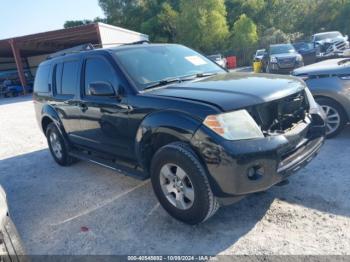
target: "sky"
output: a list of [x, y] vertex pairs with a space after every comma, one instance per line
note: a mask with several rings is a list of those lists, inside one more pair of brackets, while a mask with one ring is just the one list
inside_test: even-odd
[[51, 30], [62, 29], [66, 20], [79, 20], [88, 19], [92, 20], [96, 17], [104, 17], [103, 11], [101, 9], [98, 4], [98, 0], [0, 0], [0, 39], [2, 39], [31, 34]]

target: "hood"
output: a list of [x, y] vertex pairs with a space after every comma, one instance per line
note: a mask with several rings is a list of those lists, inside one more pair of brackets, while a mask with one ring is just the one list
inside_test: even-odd
[[333, 59], [327, 60], [313, 64], [303, 67], [294, 70], [293, 75], [297, 75], [295, 76], [302, 75], [339, 75], [350, 74], [350, 63], [341, 63], [347, 60], [343, 58], [341, 59]]
[[264, 74], [240, 73], [224, 73], [195, 81], [176, 84], [172, 84], [167, 86], [156, 89], [152, 89], [143, 94], [185, 99], [189, 100], [202, 102], [213, 105], [219, 108], [223, 111], [230, 111], [279, 99], [297, 92], [305, 88], [305, 84], [295, 77]]
[[339, 36], [340, 37], [330, 38], [325, 39], [317, 41], [315, 42], [322, 45], [325, 44], [330, 44], [340, 41], [346, 41], [346, 38]]

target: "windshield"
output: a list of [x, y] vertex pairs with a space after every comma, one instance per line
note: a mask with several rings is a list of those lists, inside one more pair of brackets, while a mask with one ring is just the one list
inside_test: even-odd
[[265, 51], [266, 50], [258, 50], [256, 53], [257, 57], [258, 56], [264, 55]]
[[313, 49], [313, 44], [311, 43], [299, 42], [301, 43], [294, 43], [293, 46], [298, 50], [309, 50]]
[[341, 34], [338, 32], [330, 32], [332, 33], [328, 33], [317, 35], [315, 35], [315, 41], [318, 41], [330, 38], [334, 38], [341, 37]]
[[199, 74], [226, 72], [213, 62], [200, 54], [186, 47], [179, 45], [145, 45], [143, 46], [134, 47], [123, 49], [118, 49], [114, 51], [119, 61], [140, 90], [142, 90], [153, 84], [166, 79], [181, 77]]
[[270, 46], [270, 54], [272, 55], [276, 54], [291, 53], [295, 53], [296, 51], [294, 47], [290, 44], [286, 44], [284, 45], [276, 45]]

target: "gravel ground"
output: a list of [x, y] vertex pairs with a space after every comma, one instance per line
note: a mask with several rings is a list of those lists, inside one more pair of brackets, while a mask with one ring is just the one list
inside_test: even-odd
[[85, 162], [80, 162], [68, 168], [58, 167], [49, 154], [44, 136], [40, 132], [34, 117], [33, 104], [30, 97], [0, 99], [0, 182], [7, 192], [12, 216], [29, 254], [204, 254], [212, 255], [221, 254], [310, 254], [317, 255], [350, 254], [350, 128], [346, 129], [340, 137], [327, 141], [319, 156], [308, 166], [290, 179], [290, 184], [283, 187], [275, 187], [266, 192], [249, 196], [235, 205], [223, 208], [210, 220], [198, 226], [188, 226], [174, 220], [159, 206], [148, 181], [143, 182], [122, 176], [110, 170]]

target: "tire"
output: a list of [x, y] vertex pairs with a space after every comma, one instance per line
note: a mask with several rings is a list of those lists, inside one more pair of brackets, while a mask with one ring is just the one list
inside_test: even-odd
[[68, 143], [65, 139], [61, 134], [58, 129], [54, 123], [50, 123], [47, 128], [46, 132], [46, 136], [50, 151], [52, 156], [57, 163], [62, 166], [68, 166], [76, 162], [76, 159], [70, 156], [69, 153], [68, 147]]
[[[316, 102], [322, 107], [325, 112], [327, 116], [327, 121], [326, 125], [327, 125], [326, 137], [328, 138], [332, 138], [336, 136], [342, 131], [346, 124], [348, 120], [345, 112], [343, 108], [335, 101], [331, 99], [327, 98], [316, 98]], [[327, 122], [329, 121], [333, 121], [333, 123]]]
[[[213, 194], [211, 190], [205, 169], [196, 155], [188, 145], [180, 142], [176, 142], [167, 145], [159, 149], [153, 157], [150, 171], [152, 184], [155, 194], [163, 208], [172, 216], [178, 220], [191, 225], [198, 224], [205, 221], [215, 214], [219, 207], [219, 203]], [[172, 182], [168, 179], [166, 177], [175, 178]], [[178, 195], [182, 201], [175, 200]], [[171, 187], [171, 193], [165, 191]], [[180, 184], [180, 190], [177, 186], [178, 181]], [[181, 184], [184, 187], [181, 189]]]
[[271, 73], [270, 70], [270, 66], [268, 63], [266, 66], [266, 71], [265, 69], [266, 73], [270, 74]]

